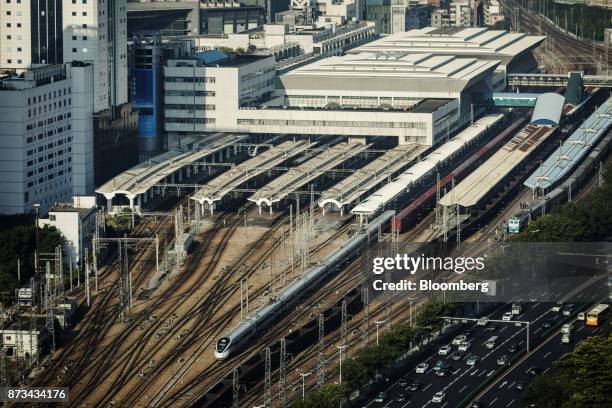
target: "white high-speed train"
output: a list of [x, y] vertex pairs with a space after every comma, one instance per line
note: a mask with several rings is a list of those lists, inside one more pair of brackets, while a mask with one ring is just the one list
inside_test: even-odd
[[374, 238], [379, 227], [384, 227], [390, 222], [396, 211], [386, 211], [375, 219], [360, 233], [353, 236], [339, 249], [329, 256], [320, 264], [310, 269], [307, 273], [284, 289], [274, 302], [267, 304], [247, 320], [242, 321], [232, 330], [219, 339], [216, 344], [214, 354], [217, 359], [226, 359], [244, 347], [250, 339], [260, 331], [265, 329], [275, 321], [277, 317], [285, 311], [287, 306], [293, 304], [300, 299], [308, 292], [312, 290], [324, 279], [344, 260], [349, 258], [358, 251], [362, 244], [366, 243], [369, 236]]

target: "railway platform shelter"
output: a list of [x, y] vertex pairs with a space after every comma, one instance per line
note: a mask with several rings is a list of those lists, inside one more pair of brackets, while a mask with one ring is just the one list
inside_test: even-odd
[[326, 206], [338, 209], [343, 216], [343, 207], [351, 204], [359, 200], [362, 196], [382, 182], [396, 174], [416, 159], [428, 147], [415, 144], [409, 144], [407, 145], [400, 145], [395, 147], [343, 180], [324, 192], [318, 202], [319, 206], [325, 211]]
[[444, 207], [452, 207], [451, 210], [458, 206], [466, 208], [475, 206], [482, 202], [502, 181], [508, 175], [554, 132], [554, 128], [531, 125], [525, 127], [499, 150], [440, 199], [439, 204]]
[[113, 199], [120, 194], [128, 198], [131, 209], [139, 208], [154, 195], [153, 186], [165, 180], [171, 183], [182, 181], [184, 175], [190, 178], [192, 167], [194, 173], [198, 173], [198, 164], [204, 159], [212, 157], [213, 162], [218, 155], [218, 161], [222, 161], [224, 153], [229, 157], [232, 146], [248, 138], [247, 135], [218, 133], [205, 138], [199, 143], [190, 149], [175, 149], [154, 157], [148, 161], [139, 164], [123, 172], [96, 189], [96, 193], [103, 195], [106, 199], [108, 212], [113, 212]]
[[291, 158], [294, 157], [315, 145], [306, 140], [300, 140], [296, 141], [288, 141], [271, 147], [267, 150], [244, 162], [233, 167], [210, 181], [196, 192], [191, 198], [202, 206], [202, 212], [206, 203], [213, 213], [215, 202], [222, 200], [226, 195], [248, 181], [270, 170]]
[[524, 183], [525, 186], [534, 190], [538, 189], [544, 191], [554, 186], [570, 172], [585, 156], [591, 149], [607, 132], [612, 126], [612, 98], [609, 98], [606, 102], [596, 109], [596, 111], [588, 117], [584, 123], [569, 136], [567, 140], [562, 143], [548, 159], [544, 161]]
[[296, 167], [291, 169], [279, 177], [258, 190], [248, 200], [257, 204], [261, 214], [261, 209], [264, 204], [268, 206], [271, 214], [273, 203], [278, 202], [282, 200], [301, 187], [359, 154], [367, 149], [367, 145], [355, 143], [341, 143], [331, 147], [327, 147], [315, 156]]
[[436, 168], [453, 158], [469, 145], [487, 133], [488, 129], [503, 119], [503, 114], [493, 114], [482, 117], [469, 126], [449, 141], [443, 144], [423, 159], [409, 168], [393, 181], [386, 184], [368, 197], [362, 202], [354, 207], [351, 211], [352, 214], [359, 215], [360, 219], [370, 216], [378, 212], [400, 195], [406, 192], [415, 184], [421, 182], [433, 174]]

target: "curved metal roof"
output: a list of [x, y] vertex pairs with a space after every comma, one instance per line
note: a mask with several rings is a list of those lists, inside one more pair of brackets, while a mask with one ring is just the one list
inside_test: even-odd
[[565, 97], [555, 93], [544, 93], [537, 97], [534, 110], [530, 124], [541, 126], [558, 126], [565, 101]]

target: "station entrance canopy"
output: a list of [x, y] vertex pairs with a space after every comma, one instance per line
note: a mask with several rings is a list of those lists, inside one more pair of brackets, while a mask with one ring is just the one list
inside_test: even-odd
[[148, 161], [137, 165], [123, 172], [96, 189], [96, 193], [104, 195], [107, 200], [107, 211], [112, 211], [112, 199], [118, 195], [124, 195], [130, 200], [130, 207], [134, 209], [134, 199], [138, 197], [139, 203], [142, 196], [146, 202], [148, 196], [152, 195], [152, 187], [167, 178], [174, 182], [175, 173], [180, 181], [182, 177], [182, 170], [186, 167], [188, 174], [190, 166], [209, 156], [214, 154], [248, 138], [246, 135], [240, 135], [219, 133], [202, 139], [193, 150], [173, 150], [154, 157]]

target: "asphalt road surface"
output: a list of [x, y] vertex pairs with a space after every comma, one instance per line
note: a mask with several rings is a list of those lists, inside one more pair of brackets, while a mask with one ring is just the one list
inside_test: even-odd
[[[489, 322], [486, 326], [479, 326], [472, 322], [461, 324], [460, 333], [464, 331], [471, 343], [470, 349], [457, 361], [452, 358], [453, 353], [458, 352], [458, 346], [450, 344], [452, 338], [448, 340], [451, 350], [446, 357], [438, 354], [439, 349], [445, 342], [438, 345], [423, 356], [420, 361], [413, 361], [407, 368], [404, 376], [389, 383], [381, 389], [386, 393], [383, 403], [371, 401], [365, 405], [373, 408], [384, 407], [398, 408], [431, 407], [450, 408], [466, 406], [474, 396], [473, 392], [493, 375], [500, 377], [482, 393], [478, 400], [483, 407], [498, 407], [503, 408], [522, 407], [521, 391], [515, 388], [519, 382], [526, 382], [532, 377], [527, 371], [534, 366], [540, 372], [546, 372], [551, 369], [552, 363], [566, 353], [572, 350], [578, 342], [589, 336], [596, 334], [600, 329], [586, 326], [580, 321], [575, 321], [575, 317], [565, 315], [560, 311], [553, 311], [554, 303], [542, 302], [540, 303], [523, 303], [521, 313], [514, 316], [512, 322], [496, 323]], [[574, 321], [574, 329], [571, 344], [561, 344], [561, 324]], [[441, 377], [437, 375], [434, 367], [439, 360], [450, 365], [449, 375]], [[507, 304], [487, 317], [493, 320], [502, 320], [502, 315], [511, 310], [511, 305]], [[527, 334], [526, 323], [518, 326], [515, 321], [530, 321], [530, 354], [526, 354]], [[417, 374], [415, 368], [422, 361], [429, 365], [425, 374]], [[499, 337], [493, 349], [486, 348], [485, 344], [492, 335]], [[442, 402], [433, 402], [432, 397], [438, 392], [443, 392], [445, 396]], [[468, 366], [466, 362], [470, 356], [478, 356], [475, 366]], [[508, 361], [504, 367], [498, 363], [498, 359], [505, 355]], [[410, 390], [413, 383], [418, 383], [418, 390]], [[578, 304], [577, 311], [588, 306], [585, 304]], [[585, 287], [584, 291], [589, 291], [592, 287]]]

